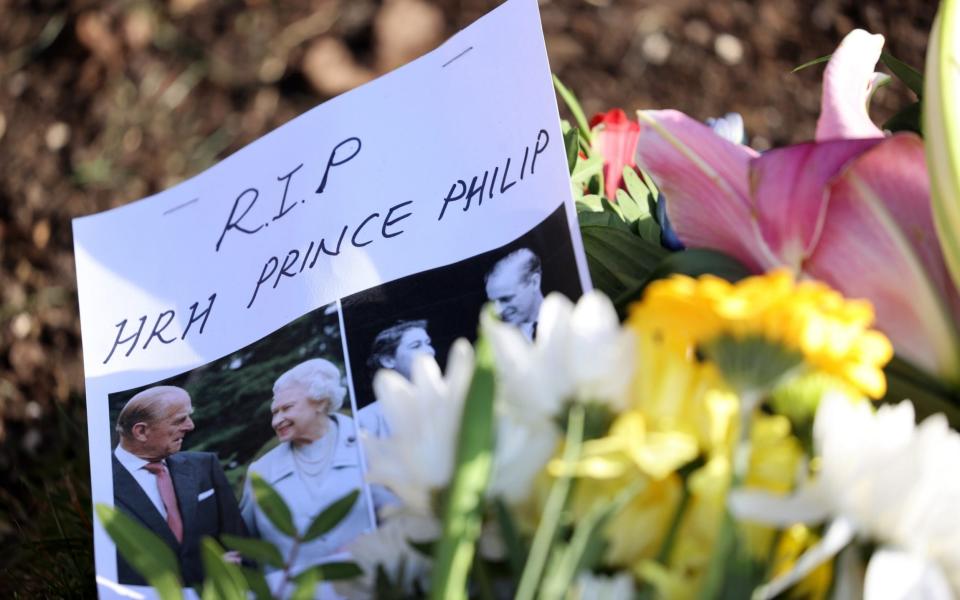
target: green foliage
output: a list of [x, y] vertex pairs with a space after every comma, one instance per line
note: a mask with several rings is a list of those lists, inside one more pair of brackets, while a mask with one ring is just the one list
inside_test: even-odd
[[637, 481], [631, 486], [626, 487], [614, 498], [606, 502], [598, 503], [581, 519], [577, 523], [572, 536], [568, 544], [557, 545], [549, 569], [544, 577], [543, 589], [539, 597], [545, 600], [559, 600], [566, 597], [567, 592], [573, 584], [579, 571], [592, 569], [600, 560], [607, 547], [603, 531], [610, 519], [620, 511], [638, 492], [643, 482]]
[[493, 402], [495, 385], [492, 350], [482, 331], [476, 345], [476, 365], [467, 395], [461, 419], [453, 479], [447, 491], [442, 534], [436, 548], [431, 597], [436, 600], [466, 598], [466, 585], [474, 554], [476, 541], [480, 533], [484, 492], [490, 476], [494, 430]]
[[677, 273], [695, 278], [709, 273], [733, 283], [752, 274], [740, 261], [718, 251], [703, 248], [701, 249], [688, 249], [678, 252], [666, 254], [646, 275], [640, 282], [613, 297], [615, 305], [623, 316], [628, 305], [640, 299], [647, 285], [654, 280], [665, 278]]
[[918, 70], [898, 59], [888, 52], [882, 51], [880, 61], [889, 68], [892, 73], [906, 85], [909, 89], [915, 93], [918, 98], [922, 98], [923, 94], [923, 76]]
[[274, 545], [266, 541], [257, 539], [225, 534], [221, 536], [224, 544], [230, 549], [238, 552], [245, 557], [253, 560], [261, 564], [277, 568], [282, 568], [284, 563], [283, 557]]
[[570, 128], [568, 127], [563, 133], [563, 137], [567, 160], [569, 173], [573, 174], [578, 159], [580, 148], [578, 129], [576, 127]]
[[555, 89], [570, 111], [576, 122], [580, 135], [588, 145], [592, 142], [589, 125], [582, 109], [576, 97], [559, 79], [556, 75], [553, 75], [553, 81]]
[[922, 136], [921, 109], [921, 101], [918, 101], [908, 105], [892, 116], [883, 124], [883, 129], [894, 132], [901, 131], [910, 131]]
[[213, 539], [208, 537], [201, 540], [201, 556], [204, 567], [205, 577], [201, 596], [202, 600], [246, 600], [247, 582], [239, 566], [224, 559], [225, 550]]
[[291, 513], [288, 506], [281, 496], [257, 473], [252, 473], [251, 478], [251, 483], [256, 503], [268, 519], [276, 528], [289, 537], [296, 538], [298, 534], [294, 525]]
[[[0, 543], [5, 550], [0, 556], [0, 588], [6, 598], [17, 599], [50, 598], [96, 598], [95, 578], [93, 564], [92, 523], [86, 431], [82, 399], [74, 396], [67, 404], [54, 403], [57, 412], [50, 416], [52, 422], [39, 422], [34, 425], [44, 433], [42, 451], [34, 454], [16, 444], [8, 443], [0, 454], [4, 467], [0, 472]], [[6, 433], [16, 435], [11, 427]]]
[[358, 499], [360, 492], [359, 490], [353, 490], [330, 505], [314, 518], [303, 537], [303, 542], [308, 542], [317, 538], [325, 534], [331, 530], [346, 517]]
[[[530, 552], [523, 571], [515, 598], [519, 600], [531, 600], [536, 597], [536, 592], [540, 588], [544, 570], [551, 552], [556, 542], [562, 517], [572, 484], [571, 473], [565, 472], [555, 479], [548, 494], [545, 506], [532, 542]], [[583, 439], [584, 419], [584, 407], [575, 403], [570, 410], [567, 424], [566, 437], [562, 459], [564, 465], [570, 465], [579, 459]]]
[[162, 600], [177, 600], [182, 598], [182, 584], [177, 560], [172, 550], [156, 535], [117, 509], [105, 504], [96, 504], [97, 516], [123, 556], [136, 571], [155, 589]]
[[581, 221], [581, 230], [589, 268], [594, 286], [612, 298], [618, 298], [628, 291], [639, 287], [670, 252], [658, 245], [645, 241], [630, 231], [618, 226], [591, 224], [589, 213], [580, 213]]

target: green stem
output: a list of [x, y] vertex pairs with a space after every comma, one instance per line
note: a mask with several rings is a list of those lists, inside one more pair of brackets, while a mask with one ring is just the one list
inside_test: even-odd
[[570, 410], [567, 429], [566, 443], [562, 460], [565, 469], [551, 487], [540, 524], [535, 534], [526, 566], [522, 575], [515, 600], [532, 600], [539, 585], [554, 540], [556, 535], [572, 482], [568, 469], [579, 457], [583, 438], [584, 418], [584, 407], [575, 403]]

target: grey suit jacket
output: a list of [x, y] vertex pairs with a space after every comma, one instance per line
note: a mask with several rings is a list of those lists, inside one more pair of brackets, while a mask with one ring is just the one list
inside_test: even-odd
[[[215, 454], [203, 452], [179, 452], [166, 458], [173, 483], [183, 523], [183, 543], [177, 541], [167, 523], [130, 473], [114, 456], [113, 463], [114, 498], [116, 507], [155, 533], [172, 549], [178, 560], [184, 584], [190, 587], [204, 580], [199, 544], [204, 536], [218, 537], [222, 534], [248, 535], [240, 514], [237, 501]], [[118, 579], [121, 584], [146, 585], [145, 580], [118, 554]]]

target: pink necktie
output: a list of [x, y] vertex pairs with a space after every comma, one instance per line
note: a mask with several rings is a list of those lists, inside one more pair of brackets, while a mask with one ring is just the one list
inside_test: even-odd
[[176, 498], [171, 478], [167, 469], [163, 463], [159, 462], [150, 462], [145, 465], [145, 468], [157, 477], [157, 483], [161, 498], [167, 513], [167, 522], [178, 542], [182, 542], [183, 534], [183, 525]]

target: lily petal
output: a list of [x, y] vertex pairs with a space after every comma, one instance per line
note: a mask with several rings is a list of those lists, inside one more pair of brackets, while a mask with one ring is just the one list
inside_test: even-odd
[[804, 270], [807, 274], [825, 281], [849, 297], [865, 297], [871, 301], [877, 313], [877, 327], [890, 337], [898, 354], [919, 367], [953, 381], [960, 380], [960, 339], [950, 309], [956, 306], [956, 290], [951, 286], [933, 228], [922, 142], [914, 134], [899, 134], [885, 140], [850, 163], [849, 167], [829, 186], [829, 209], [819, 241]]
[[757, 217], [761, 233], [773, 253], [796, 272], [812, 251], [823, 223], [827, 208], [826, 184], [839, 172], [844, 165], [881, 140], [837, 140], [823, 143], [805, 143], [769, 151], [750, 162], [750, 178]]
[[718, 136], [705, 125], [676, 110], [640, 111], [638, 115], [642, 125], [637, 147], [636, 164], [651, 175], [663, 194], [669, 198], [667, 213], [675, 231], [686, 246], [712, 248], [728, 253], [756, 272], [774, 266], [776, 260], [766, 249], [751, 215], [747, 174], [749, 161], [758, 156], [756, 151]]
[[831, 58], [825, 70], [821, 104], [821, 113], [817, 124], [815, 140], [883, 137], [883, 132], [870, 120], [867, 110], [868, 102], [874, 84], [873, 69], [880, 57], [884, 42], [883, 35], [869, 33], [860, 29], [855, 29], [846, 36]]

